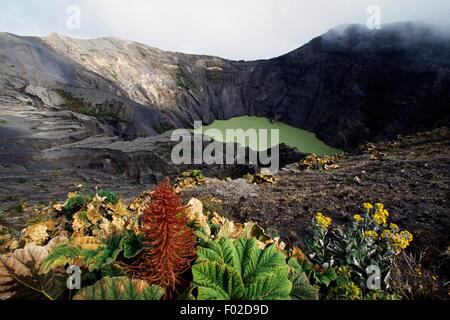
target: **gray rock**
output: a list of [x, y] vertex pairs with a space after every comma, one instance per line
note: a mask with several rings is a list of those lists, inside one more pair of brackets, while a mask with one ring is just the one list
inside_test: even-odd
[[167, 52], [138, 43], [112, 38], [89, 40], [73, 39], [54, 34], [43, 39], [3, 34], [0, 38], [0, 51], [3, 58], [0, 65], [6, 83], [20, 81], [45, 87], [60, 87], [95, 105], [100, 105], [103, 110], [124, 108], [129, 124], [117, 131], [129, 139], [141, 135], [155, 134], [161, 130], [192, 126], [193, 120], [201, 120], [207, 124], [216, 119], [224, 119], [241, 115], [264, 116], [315, 132], [323, 140], [330, 145], [347, 149], [367, 140], [391, 138], [401, 133], [423, 130], [448, 123], [449, 87], [450, 39], [435, 34], [427, 26], [405, 23], [384, 26], [381, 30], [370, 31], [362, 26], [351, 25], [333, 29], [302, 47], [275, 59], [245, 62], [230, 61], [216, 57]]
[[55, 92], [46, 88], [38, 86], [32, 85], [30, 85], [25, 88], [25, 93], [29, 94], [30, 95], [38, 97], [45, 105], [50, 106], [56, 106], [56, 107], [60, 106], [64, 104], [64, 99], [59, 95]]

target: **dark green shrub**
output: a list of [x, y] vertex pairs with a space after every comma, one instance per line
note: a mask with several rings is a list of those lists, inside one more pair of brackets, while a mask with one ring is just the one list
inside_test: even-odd
[[168, 131], [173, 129], [173, 127], [170, 123], [166, 122], [162, 122], [157, 125], [154, 126], [155, 131], [159, 134], [162, 134]]
[[64, 213], [74, 213], [78, 211], [84, 207], [92, 198], [93, 197], [82, 194], [78, 194], [68, 199], [66, 203], [63, 208]]
[[97, 195], [101, 197], [106, 197], [106, 201], [109, 203], [113, 204], [117, 204], [119, 201], [119, 197], [116, 193], [109, 190], [99, 190], [98, 192], [97, 190]]

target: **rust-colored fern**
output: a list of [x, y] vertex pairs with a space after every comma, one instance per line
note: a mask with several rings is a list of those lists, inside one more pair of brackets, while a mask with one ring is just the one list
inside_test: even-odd
[[138, 272], [138, 276], [152, 284], [156, 284], [166, 289], [166, 297], [170, 296], [172, 292], [175, 292], [177, 285], [181, 283], [180, 275], [189, 269], [195, 256], [195, 249], [196, 239], [191, 229], [187, 227], [188, 220], [184, 212], [186, 207], [182, 205], [180, 196], [176, 195], [170, 184], [169, 179], [167, 179], [159, 185], [158, 185], [152, 194], [151, 199], [147, 204], [142, 217], [142, 231], [148, 240], [147, 244], [152, 248], [144, 252], [139, 263]]

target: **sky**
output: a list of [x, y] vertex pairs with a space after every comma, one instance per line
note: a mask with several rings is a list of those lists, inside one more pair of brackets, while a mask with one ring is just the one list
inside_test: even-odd
[[139, 42], [165, 50], [189, 53], [214, 55], [234, 60], [249, 60], [270, 58], [281, 55], [297, 48], [330, 29], [339, 25], [351, 23], [365, 24], [371, 14], [366, 13], [369, 6], [376, 5], [380, 10], [381, 26], [386, 23], [415, 20], [435, 24], [441, 28], [450, 30], [450, 0], [244, 0], [40, 0], [0, 0], [0, 31], [21, 35], [44, 36], [55, 32], [65, 35], [80, 38], [94, 38], [110, 36]]

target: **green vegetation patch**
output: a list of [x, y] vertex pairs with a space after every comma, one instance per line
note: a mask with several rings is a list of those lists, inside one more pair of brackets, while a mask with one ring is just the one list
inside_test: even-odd
[[116, 112], [107, 111], [98, 106], [94, 106], [89, 103], [85, 103], [83, 99], [77, 98], [70, 93], [62, 89], [58, 89], [54, 91], [56, 91], [65, 101], [64, 105], [67, 109], [78, 113], [97, 118], [99, 120], [112, 120], [122, 122], [129, 122], [124, 119]]
[[155, 131], [159, 134], [162, 134], [168, 131], [173, 129], [174, 128], [170, 123], [166, 122], [162, 122], [155, 126], [154, 127]]
[[186, 75], [184, 71], [180, 68], [179, 68], [176, 74], [176, 83], [178, 87], [186, 90], [187, 91], [191, 89], [194, 86], [192, 82]]

